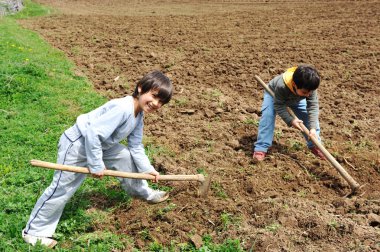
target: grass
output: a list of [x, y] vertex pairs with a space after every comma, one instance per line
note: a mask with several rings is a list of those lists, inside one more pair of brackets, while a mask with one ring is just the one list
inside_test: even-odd
[[277, 233], [278, 231], [281, 227], [282, 226], [278, 223], [273, 223], [265, 227], [265, 231], [266, 230], [273, 233]]
[[235, 216], [232, 214], [225, 211], [220, 215], [221, 228], [220, 226], [221, 230], [221, 231], [225, 231], [232, 228], [230, 227], [233, 225], [238, 227], [240, 225], [241, 219], [239, 216]]
[[[17, 19], [49, 14], [52, 10], [29, 1], [24, 1], [26, 8], [18, 14], [0, 19], [0, 131], [0, 140], [2, 144], [0, 155], [0, 222], [0, 251], [47, 251], [51, 250], [38, 245], [32, 248], [21, 239], [21, 232], [37, 199], [50, 183], [53, 175], [52, 171], [34, 167], [29, 164], [29, 159], [38, 159], [55, 162], [58, 140], [63, 131], [74, 123], [77, 116], [93, 109], [104, 103], [106, 99], [95, 92], [87, 79], [74, 74], [74, 66], [62, 52], [52, 48], [35, 33], [21, 28], [17, 23]], [[111, 219], [112, 212], [128, 205], [131, 199], [118, 187], [116, 179], [106, 178], [102, 180], [86, 180], [66, 207], [56, 231], [56, 237], [59, 243], [55, 251], [125, 251], [133, 249], [134, 241], [130, 237], [104, 228], [100, 231], [93, 231], [95, 227], [111, 225], [118, 230], [118, 224]], [[241, 251], [239, 240], [227, 240], [222, 244], [215, 244], [207, 237], [203, 251]], [[170, 251], [162, 245], [155, 243], [150, 246], [157, 251]], [[186, 251], [199, 251], [190, 244], [182, 244]], [[162, 209], [162, 215], [173, 209]]]
[[215, 191], [216, 196], [222, 199], [227, 199], [228, 197], [228, 196], [225, 191], [221, 184], [218, 182], [215, 181], [211, 183], [211, 188], [214, 192]]

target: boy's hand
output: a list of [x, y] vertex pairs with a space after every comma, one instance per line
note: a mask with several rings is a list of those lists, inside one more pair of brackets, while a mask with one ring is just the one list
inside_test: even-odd
[[104, 175], [104, 171], [106, 170], [106, 166], [104, 169], [105, 170], [103, 170], [99, 172], [95, 173], [91, 173], [91, 176], [95, 178], [102, 179]]
[[155, 170], [151, 172], [148, 174], [154, 175], [152, 176], [156, 176], [155, 177], [152, 181], [156, 183], [158, 183], [159, 177], [160, 174], [156, 171]]
[[313, 129], [310, 129], [309, 134], [309, 138], [310, 140], [313, 136], [315, 139], [318, 139], [317, 135], [316, 130], [312, 128]]
[[294, 118], [296, 119], [293, 119], [291, 123], [293, 127], [298, 129], [302, 131], [302, 129], [300, 125], [300, 123], [303, 123], [303, 121], [298, 119], [299, 118]]

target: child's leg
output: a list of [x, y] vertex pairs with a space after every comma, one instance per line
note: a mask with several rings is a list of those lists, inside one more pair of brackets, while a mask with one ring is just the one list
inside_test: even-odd
[[[111, 169], [126, 172], [132, 172], [137, 173], [138, 171], [134, 163], [131, 155], [129, 149], [125, 146], [121, 144], [118, 144], [108, 150], [104, 151], [103, 156], [103, 160], [107, 168], [107, 169]], [[150, 188], [146, 180], [136, 179], [118, 178], [120, 182], [122, 187], [126, 192], [132, 196], [141, 198], [149, 201], [149, 197], [152, 195], [153, 189]]]
[[[65, 205], [81, 184], [87, 175], [83, 174], [59, 171], [55, 171], [52, 183], [50, 185], [39, 198], [32, 212], [25, 228], [25, 232], [31, 235], [36, 236], [51, 237], [54, 233]], [[79, 139], [73, 143], [62, 134], [59, 144], [58, 159], [57, 163], [78, 166], [86, 166], [86, 161], [78, 158], [78, 154], [76, 147], [81, 144]]]
[[264, 97], [261, 110], [262, 112], [261, 119], [260, 119], [258, 132], [257, 141], [255, 142], [254, 151], [258, 151], [267, 152], [268, 149], [272, 144], [274, 134], [275, 122], [275, 116], [276, 116], [274, 108], [274, 103], [273, 99], [271, 95], [265, 91], [264, 93]]
[[[297, 105], [291, 107], [294, 112], [299, 119], [302, 120], [304, 125], [310, 130], [309, 119], [309, 118], [306, 106], [306, 99], [302, 99]], [[312, 148], [314, 145], [312, 141], [308, 139], [308, 137], [307, 135], [303, 133], [305, 139], [306, 139], [308, 148]], [[317, 126], [316, 131], [318, 138], [319, 142], [321, 142], [320, 135], [319, 137], [320, 132], [319, 121], [317, 121]]]

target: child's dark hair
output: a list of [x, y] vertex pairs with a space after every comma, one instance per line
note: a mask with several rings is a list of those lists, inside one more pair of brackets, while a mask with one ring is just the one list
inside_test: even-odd
[[[168, 77], [166, 76], [161, 72], [157, 70], [153, 70], [155, 71], [150, 72], [147, 74], [139, 81], [138, 82], [134, 92], [132, 96], [137, 99], [139, 96], [152, 90], [158, 90], [158, 97], [162, 103], [163, 104], [165, 104], [169, 102], [172, 96], [172, 90], [173, 88], [172, 83]], [[140, 94], [138, 90], [139, 86], [141, 88], [141, 92]]]
[[305, 65], [301, 65], [299, 66], [298, 66], [293, 75], [293, 80], [296, 85], [298, 89], [304, 89], [312, 91], [315, 90], [319, 87], [320, 81], [320, 76], [316, 69], [311, 66]]

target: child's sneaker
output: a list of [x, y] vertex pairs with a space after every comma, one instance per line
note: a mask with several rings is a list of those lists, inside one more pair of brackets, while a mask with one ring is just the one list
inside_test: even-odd
[[314, 155], [322, 160], [326, 160], [326, 158], [322, 152], [318, 147], [314, 146], [315, 147], [310, 148], [310, 150]]
[[49, 247], [49, 248], [53, 248], [57, 243], [58, 242], [53, 239], [48, 237], [45, 237], [35, 236], [25, 233], [25, 230], [22, 230], [22, 237], [25, 242], [30, 244], [34, 246], [39, 242], [43, 245]]
[[266, 153], [266, 152], [259, 151], [255, 151], [253, 154], [253, 157], [254, 161], [259, 162], [263, 161], [265, 159]]
[[155, 204], [162, 202], [168, 199], [169, 195], [169, 193], [164, 191], [157, 190], [153, 190], [153, 191], [147, 200], [148, 203]]

